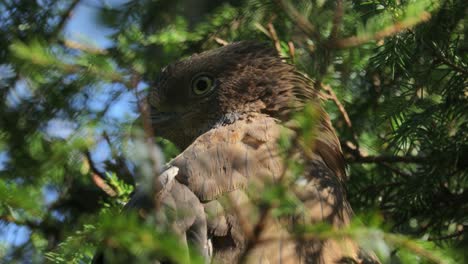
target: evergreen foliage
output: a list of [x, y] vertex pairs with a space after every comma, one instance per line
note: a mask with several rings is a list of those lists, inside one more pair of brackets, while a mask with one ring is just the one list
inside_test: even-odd
[[[468, 88], [467, 3], [463, 0], [414, 0], [324, 1], [287, 0], [111, 1], [48, 0], [36, 1], [5, 1], [0, 1], [0, 263], [88, 263], [101, 242], [138, 256], [139, 263], [147, 263], [154, 257], [171, 259], [181, 263], [185, 261], [176, 240], [162, 228], [154, 227], [150, 221], [142, 222], [134, 213], [122, 214], [122, 209], [136, 184], [156, 174], [155, 170], [179, 151], [166, 140], [156, 139], [157, 147], [153, 147], [144, 118], [144, 97], [147, 90], [157, 79], [157, 71], [170, 62], [196, 52], [239, 40], [252, 39], [269, 42], [290, 62], [314, 79], [326, 100], [326, 107], [338, 132], [349, 168], [348, 196], [358, 217], [349, 229], [337, 232], [323, 225], [302, 227], [297, 231], [320, 237], [352, 236], [376, 252], [384, 263], [466, 263], [468, 259]], [[72, 40], [64, 32], [75, 10], [83, 6], [99, 10], [96, 22], [111, 29], [111, 44], [105, 47], [96, 46], [92, 40]], [[259, 198], [259, 206], [275, 204], [275, 214], [288, 213], [299, 205], [282, 186], [273, 186], [270, 192]], [[298, 119], [305, 131], [309, 130], [311, 112], [305, 111]], [[287, 164], [295, 174], [300, 174], [300, 164]], [[291, 142], [281, 142], [287, 149]]]

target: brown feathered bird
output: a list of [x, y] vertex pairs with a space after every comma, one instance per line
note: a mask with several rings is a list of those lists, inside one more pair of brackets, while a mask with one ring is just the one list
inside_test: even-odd
[[[312, 81], [296, 70], [294, 66], [284, 62], [273, 48], [261, 43], [251, 42], [239, 42], [189, 57], [164, 68], [157, 84], [150, 92], [151, 120], [156, 134], [170, 140], [184, 151], [169, 163], [179, 169], [174, 180], [184, 185], [198, 197], [204, 207], [209, 240], [212, 245], [211, 257], [215, 263], [235, 263], [241, 259], [248, 262], [291, 263], [332, 263], [361, 262], [376, 263], [375, 258], [365, 253], [350, 239], [335, 240], [307, 239], [292, 239], [287, 225], [301, 222], [305, 224], [325, 222], [337, 228], [345, 226], [349, 223], [352, 212], [346, 199], [343, 184], [345, 177], [345, 166], [339, 142], [328, 116], [321, 108], [318, 91], [314, 89]], [[303, 177], [292, 186], [296, 195], [302, 200], [304, 209], [293, 221], [282, 221], [271, 217], [265, 221], [256, 241], [271, 241], [260, 245], [249, 244], [253, 232], [245, 222], [255, 223], [258, 219], [254, 205], [250, 202], [249, 192], [262, 192], [262, 184], [278, 181], [286, 175], [283, 157], [279, 152], [277, 143], [283, 131], [295, 132], [287, 124], [292, 114], [302, 111], [307, 103], [312, 103], [318, 109], [319, 115], [314, 146], [310, 152], [298, 150], [294, 152], [294, 157], [301, 161], [305, 169]]]
[[[328, 116], [320, 106], [319, 92], [313, 88], [313, 82], [280, 58], [274, 49], [265, 44], [254, 42], [238, 42], [220, 48], [194, 55], [164, 68], [156, 85], [150, 91], [151, 120], [155, 134], [168, 139], [184, 151], [170, 162], [172, 172], [157, 180], [153, 201], [160, 205], [157, 214], [167, 215], [167, 208], [180, 213], [173, 226], [174, 231], [181, 235], [181, 240], [193, 244], [197, 250], [210, 263], [236, 263], [240, 261], [252, 263], [378, 263], [373, 256], [362, 251], [356, 243], [349, 239], [326, 239], [312, 236], [296, 237], [291, 232], [295, 225], [320, 223], [325, 222], [338, 229], [349, 224], [352, 212], [346, 199], [343, 184], [345, 177], [345, 166], [339, 142]], [[318, 111], [319, 117], [314, 131], [316, 138], [310, 152], [298, 147], [291, 152], [289, 158], [297, 160], [304, 168], [303, 176], [291, 182], [290, 175], [286, 170], [284, 156], [280, 152], [278, 141], [280, 137], [286, 135], [292, 138], [297, 134], [290, 120], [292, 115], [302, 111], [307, 104], [312, 104]], [[253, 204], [252, 196], [261, 197], [271, 183], [289, 182], [293, 193], [301, 200], [302, 206], [293, 217], [277, 218], [270, 215], [263, 217], [262, 224], [254, 227], [261, 217], [257, 205]], [[133, 198], [130, 207], [140, 207], [141, 198]]]

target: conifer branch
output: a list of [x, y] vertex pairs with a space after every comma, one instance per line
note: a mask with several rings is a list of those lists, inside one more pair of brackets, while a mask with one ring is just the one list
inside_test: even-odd
[[463, 74], [468, 74], [468, 68], [464, 67], [465, 66], [460, 66], [448, 59], [442, 51], [436, 47], [433, 47], [431, 44], [431, 48], [434, 52], [436, 56], [440, 61], [454, 70]]

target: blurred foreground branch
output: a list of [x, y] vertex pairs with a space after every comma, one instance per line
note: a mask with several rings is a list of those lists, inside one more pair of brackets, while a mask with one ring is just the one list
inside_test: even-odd
[[91, 157], [91, 155], [89, 151], [87, 151], [83, 154], [85, 154], [86, 161], [91, 171], [91, 175], [92, 179], [96, 186], [102, 190], [107, 194], [112, 197], [113, 197], [117, 196], [117, 192], [113, 190], [113, 188], [108, 185], [105, 181], [105, 175], [97, 169]]

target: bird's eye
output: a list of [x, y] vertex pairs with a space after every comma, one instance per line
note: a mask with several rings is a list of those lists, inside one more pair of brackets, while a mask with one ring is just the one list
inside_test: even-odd
[[214, 82], [212, 77], [205, 75], [200, 75], [195, 78], [192, 82], [192, 90], [195, 95], [200, 96], [206, 94], [211, 91], [214, 87]]

